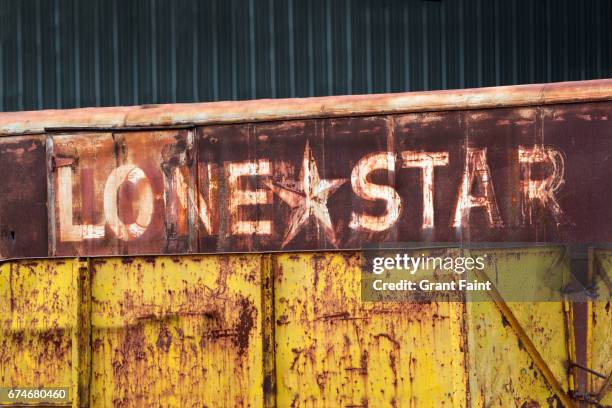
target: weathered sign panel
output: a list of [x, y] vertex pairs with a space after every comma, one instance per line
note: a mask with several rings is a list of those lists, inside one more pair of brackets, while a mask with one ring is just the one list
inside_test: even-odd
[[0, 204], [1, 257], [209, 252], [346, 249], [387, 242], [498, 242], [608, 242], [612, 240], [612, 170], [612, 102], [603, 98], [599, 101], [574, 101], [570, 94], [567, 98], [575, 103], [543, 104], [480, 109], [444, 109], [428, 112], [394, 112], [377, 115], [359, 112], [333, 117], [283, 118], [271, 121], [196, 125], [179, 129], [56, 129], [43, 135], [9, 137], [0, 140], [0, 165], [4, 175], [0, 182], [5, 195]]

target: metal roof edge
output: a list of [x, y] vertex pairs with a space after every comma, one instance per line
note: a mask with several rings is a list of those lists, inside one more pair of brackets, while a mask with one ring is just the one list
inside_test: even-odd
[[355, 95], [283, 99], [277, 99], [128, 106], [124, 107], [98, 107], [56, 110], [25, 111], [0, 113], [0, 136], [43, 133], [50, 129], [111, 129], [254, 122], [314, 118], [370, 115], [417, 112], [494, 108], [612, 100], [612, 79], [593, 80], [452, 90], [413, 92], [389, 94]]

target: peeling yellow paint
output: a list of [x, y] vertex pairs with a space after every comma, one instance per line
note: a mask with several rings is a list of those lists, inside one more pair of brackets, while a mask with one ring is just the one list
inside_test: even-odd
[[466, 371], [464, 365], [462, 322], [464, 307], [461, 303], [412, 304], [406, 303], [361, 303], [360, 298], [360, 257], [358, 253], [343, 254], [284, 254], [279, 256], [275, 285], [276, 313], [276, 366], [278, 391], [277, 406], [313, 407], [320, 406], [367, 407], [466, 406]]
[[[362, 253], [358, 252], [132, 257], [33, 260], [8, 262], [0, 265], [0, 386], [69, 386], [72, 406], [119, 407], [175, 407], [196, 406], [219, 407], [537, 407], [555, 406], [565, 399], [570, 380], [567, 368], [568, 359], [566, 318], [562, 302], [432, 302], [428, 303], [366, 302], [360, 301]], [[518, 282], [526, 280], [526, 274], [552, 263], [569, 268], [561, 247], [481, 250], [495, 254], [497, 272], [515, 273]], [[593, 368], [604, 371], [609, 360], [610, 318], [605, 305], [592, 307], [598, 322], [593, 327]], [[601, 254], [602, 266], [611, 259]]]
[[101, 407], [124, 406], [152, 407], [163, 406], [183, 407], [194, 406], [261, 407], [263, 402], [262, 379], [261, 304], [261, 256], [251, 255], [235, 256], [130, 258], [114, 258], [94, 261], [92, 288], [92, 406]]

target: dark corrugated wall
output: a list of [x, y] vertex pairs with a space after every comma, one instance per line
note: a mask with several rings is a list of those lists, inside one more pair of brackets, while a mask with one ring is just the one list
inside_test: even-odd
[[370, 93], [442, 89], [612, 77], [612, 0], [371, 0], [165, 0], [0, 0], [1, 31], [0, 64], [0, 107], [3, 111], [117, 105]]

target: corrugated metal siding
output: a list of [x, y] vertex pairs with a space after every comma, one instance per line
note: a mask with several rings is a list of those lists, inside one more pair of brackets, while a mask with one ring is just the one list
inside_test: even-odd
[[[65, 401], [72, 407], [268, 407], [311, 406], [336, 407], [510, 407], [574, 407], [566, 392], [571, 379], [566, 365], [573, 352], [565, 342], [570, 334], [561, 302], [504, 302], [496, 290], [489, 291], [490, 301], [447, 302], [444, 298], [427, 302], [362, 302], [360, 279], [364, 255], [356, 252], [313, 253], [243, 254], [212, 256], [33, 259], [0, 263], [0, 340], [2, 344], [1, 387], [66, 387], [70, 395]], [[495, 260], [482, 273], [491, 277], [496, 274], [528, 276], [566, 273], [570, 265], [561, 247], [486, 249]], [[594, 346], [609, 338], [611, 320], [601, 307], [593, 317]], [[609, 347], [594, 350], [593, 361], [608, 363]], [[15, 407], [17, 401], [8, 399], [5, 392], [0, 402]], [[436, 254], [457, 257], [458, 251], [450, 249]], [[546, 289], [536, 283], [526, 291]]]
[[612, 77], [612, 9], [611, 0], [403, 0], [211, 0], [207, 1], [115, 0], [1, 0], [0, 5], [1, 36], [0, 59], [0, 109], [4, 111], [118, 105], [368, 93], [472, 87]]

